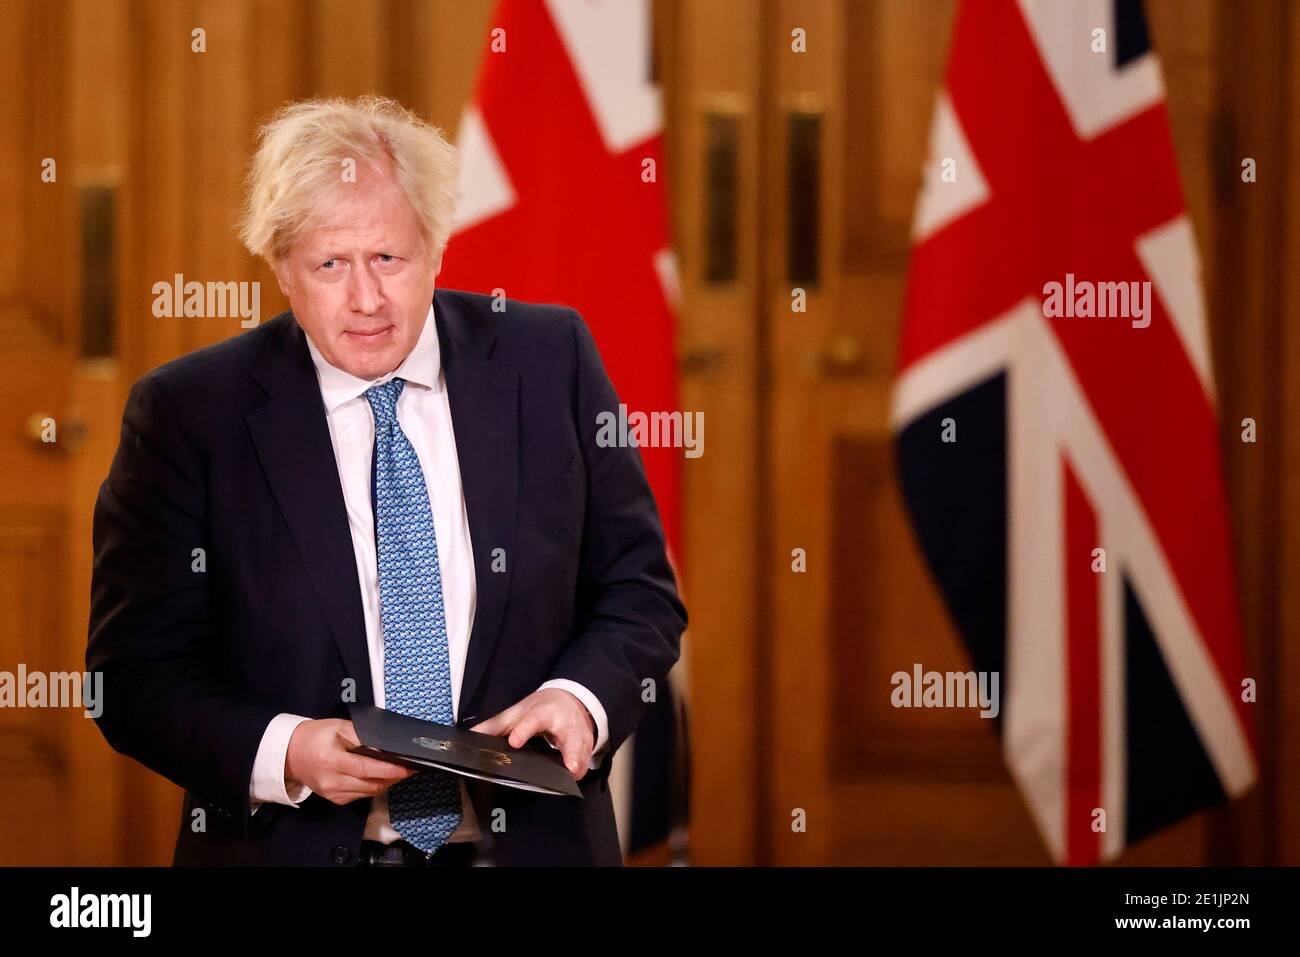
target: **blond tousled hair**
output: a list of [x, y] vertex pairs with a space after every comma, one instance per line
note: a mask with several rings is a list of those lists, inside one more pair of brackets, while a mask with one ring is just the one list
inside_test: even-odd
[[354, 160], [358, 181], [367, 167], [378, 170], [390, 165], [420, 223], [435, 261], [441, 254], [450, 236], [458, 194], [458, 159], [455, 149], [438, 130], [393, 100], [375, 96], [365, 96], [354, 100], [316, 99], [289, 104], [278, 111], [259, 131], [257, 148], [247, 175], [246, 198], [239, 226], [240, 239], [250, 252], [274, 266], [281, 262], [324, 204], [327, 191], [343, 182], [344, 160]]

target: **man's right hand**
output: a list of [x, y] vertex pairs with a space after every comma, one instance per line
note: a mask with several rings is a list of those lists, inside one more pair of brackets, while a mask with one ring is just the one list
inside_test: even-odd
[[348, 748], [359, 744], [352, 722], [344, 719], [307, 720], [295, 728], [289, 741], [285, 763], [285, 787], [292, 788], [296, 784], [305, 785], [316, 793], [339, 806], [363, 797], [373, 797], [395, 783], [413, 775], [417, 771], [387, 761], [349, 752]]

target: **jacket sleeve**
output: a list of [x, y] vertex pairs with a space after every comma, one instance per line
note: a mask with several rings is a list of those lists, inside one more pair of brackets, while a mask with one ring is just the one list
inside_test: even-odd
[[205, 470], [177, 421], [158, 381], [147, 375], [132, 387], [124, 413], [120, 442], [108, 476], [99, 491], [93, 519], [93, 564], [87, 669], [102, 673], [105, 704], [96, 722], [110, 745], [196, 795], [216, 810], [248, 827], [250, 777], [259, 742], [277, 710], [242, 699], [223, 682], [221, 651], [214, 636], [210, 579], [206, 566], [207, 530]]
[[642, 698], [646, 680], [653, 681], [656, 695], [668, 695], [667, 674], [680, 654], [680, 640], [687, 623], [686, 610], [678, 596], [674, 575], [668, 560], [663, 530], [639, 451], [634, 447], [601, 447], [596, 440], [599, 412], [617, 413], [619, 401], [588, 328], [576, 312], [570, 311], [576, 359], [574, 408], [587, 479], [586, 515], [577, 594], [577, 637], [561, 657], [550, 677], [574, 680], [591, 691], [605, 708], [608, 724], [607, 754], [612, 754], [634, 730], [650, 705]]

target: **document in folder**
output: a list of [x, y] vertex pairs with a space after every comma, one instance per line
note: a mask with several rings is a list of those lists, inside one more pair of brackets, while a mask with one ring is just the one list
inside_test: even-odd
[[427, 767], [438, 768], [455, 774], [489, 781], [503, 786], [556, 795], [582, 797], [580, 789], [563, 762], [560, 752], [545, 745], [526, 744], [520, 748], [510, 747], [507, 737], [488, 735], [406, 716], [371, 705], [351, 704], [350, 714], [360, 744], [349, 751], [416, 768]]

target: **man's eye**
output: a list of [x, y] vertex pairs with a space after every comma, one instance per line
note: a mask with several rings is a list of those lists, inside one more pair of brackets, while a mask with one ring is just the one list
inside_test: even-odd
[[393, 261], [397, 258], [389, 254], [380, 254], [376, 257], [382, 262], [389, 262]]
[[337, 261], [334, 259], [330, 259], [321, 264], [321, 268], [330, 269]]

